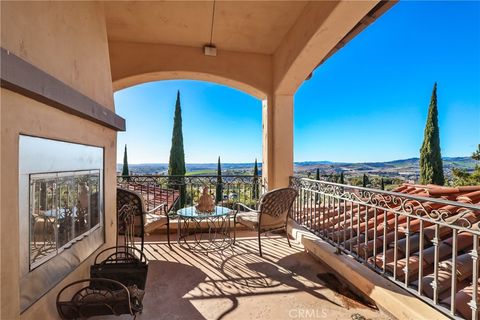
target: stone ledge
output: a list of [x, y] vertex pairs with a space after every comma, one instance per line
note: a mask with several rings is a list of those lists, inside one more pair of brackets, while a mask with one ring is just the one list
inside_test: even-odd
[[306, 251], [317, 258], [337, 273], [351, 285], [374, 301], [380, 309], [398, 319], [449, 319], [444, 314], [438, 311], [390, 281], [355, 260], [351, 257], [344, 254], [336, 254], [336, 249], [332, 246], [293, 221], [289, 221], [288, 228], [288, 233], [299, 243], [303, 245]]

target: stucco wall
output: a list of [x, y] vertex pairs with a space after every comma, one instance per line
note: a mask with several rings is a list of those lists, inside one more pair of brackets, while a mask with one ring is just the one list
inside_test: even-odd
[[[21, 314], [19, 304], [19, 247], [18, 216], [18, 147], [19, 133], [103, 147], [105, 151], [105, 213], [106, 245], [115, 245], [116, 132], [84, 119], [64, 112], [5, 89], [1, 89], [0, 127], [1, 133], [1, 188], [0, 215], [1, 272], [0, 319], [54, 319], [58, 317], [55, 307], [56, 293], [67, 283], [87, 276], [92, 256], [88, 259], [58, 285], [51, 290], [36, 303]], [[24, 59], [108, 108], [114, 109], [107, 40], [102, 5], [93, 3], [73, 3], [61, 2], [37, 3], [10, 3], [2, 2], [1, 46]]]
[[35, 2], [1, 1], [1, 46], [101, 104], [113, 110], [113, 102], [111, 74], [109, 68], [108, 44], [106, 34], [106, 28], [103, 10], [103, 4], [90, 2], [55, 2], [41, 1]]

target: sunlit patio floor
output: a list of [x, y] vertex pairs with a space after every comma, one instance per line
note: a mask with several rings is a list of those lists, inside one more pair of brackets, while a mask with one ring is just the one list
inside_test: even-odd
[[[388, 319], [381, 311], [369, 308], [327, 288], [317, 275], [328, 272], [325, 268], [305, 252], [301, 246], [292, 242], [292, 249], [288, 246], [286, 238], [277, 234], [262, 238], [263, 258], [258, 255], [255, 233], [244, 232], [234, 246], [221, 252], [199, 252], [189, 250], [172, 241], [172, 249], [169, 248], [163, 236], [157, 235], [150, 236], [146, 239], [145, 252], [149, 261], [149, 267], [143, 313], [138, 315], [136, 319], [323, 319]], [[117, 317], [108, 317], [108, 319], [120, 319]]]

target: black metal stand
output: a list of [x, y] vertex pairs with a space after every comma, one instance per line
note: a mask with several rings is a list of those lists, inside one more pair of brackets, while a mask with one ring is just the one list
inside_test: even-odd
[[216, 215], [206, 216], [188, 217], [178, 216], [178, 236], [177, 241], [182, 247], [186, 247], [190, 250], [207, 252], [212, 251], [224, 250], [232, 245], [233, 241], [231, 237], [231, 215], [214, 216]]

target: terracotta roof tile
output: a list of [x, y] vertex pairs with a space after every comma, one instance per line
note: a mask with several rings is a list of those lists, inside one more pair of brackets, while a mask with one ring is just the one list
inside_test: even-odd
[[[404, 281], [406, 266], [408, 264], [409, 277], [408, 281], [410, 285], [418, 284], [420, 237], [420, 219], [411, 216], [409, 226], [405, 215], [401, 215], [396, 218], [394, 213], [379, 209], [375, 210], [347, 202], [341, 206], [326, 208], [319, 207], [316, 212], [317, 218], [316, 222], [319, 228], [326, 226], [332, 240], [341, 242], [346, 248], [358, 253], [362, 257], [379, 268], [383, 268], [383, 259], [385, 259], [387, 271], [393, 274], [394, 263], [395, 219], [398, 225], [397, 240], [397, 279]], [[464, 317], [471, 317], [470, 307], [465, 304], [471, 299], [472, 264], [470, 253], [473, 247], [473, 235], [467, 232], [457, 232], [457, 294], [455, 298], [458, 304], [457, 310]], [[480, 204], [480, 186], [454, 187], [447, 187], [431, 185], [404, 184], [392, 191], [428, 198], [446, 199], [463, 203]], [[453, 237], [452, 228], [441, 225], [438, 229], [439, 241], [438, 245], [439, 279], [439, 298], [443, 304], [450, 304], [451, 268]], [[412, 205], [417, 215], [424, 212], [433, 216], [439, 213], [446, 214], [444, 218], [447, 222], [456, 225], [477, 224], [480, 220], [480, 211], [467, 213], [455, 205], [446, 205], [432, 201], [419, 202], [414, 200], [405, 202]], [[437, 227], [433, 222], [424, 220], [422, 229], [424, 237], [423, 250], [423, 276], [422, 280], [423, 294], [429, 297], [433, 297], [433, 290], [431, 285], [434, 268], [436, 250], [433, 245]], [[405, 257], [407, 253], [407, 231], [409, 231], [409, 257], [408, 262]], [[385, 236], [387, 247], [384, 255], [383, 250]], [[382, 197], [378, 196], [378, 200], [385, 201]], [[338, 216], [339, 208], [341, 213], [340, 220]], [[392, 202], [391, 204], [393, 209], [396, 204]], [[372, 256], [375, 250], [377, 256]], [[385, 233], [385, 220], [387, 221]], [[324, 225], [322, 219], [326, 219]]]

